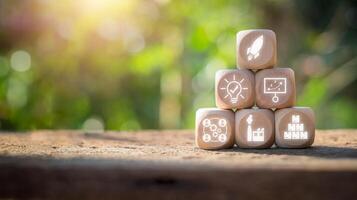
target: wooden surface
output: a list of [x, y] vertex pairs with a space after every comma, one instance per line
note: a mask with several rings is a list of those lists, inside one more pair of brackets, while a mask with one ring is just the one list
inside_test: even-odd
[[40, 131], [25, 133], [0, 133], [0, 197], [84, 198], [94, 199], [109, 198], [185, 199], [189, 198], [228, 199], [244, 198], [251, 199], [274, 199], [278, 198], [309, 199], [357, 199], [357, 130], [333, 130], [328, 131], [317, 131], [315, 142], [312, 148], [304, 149], [282, 149], [274, 148], [263, 150], [245, 150], [237, 148], [217, 151], [207, 151], [198, 149], [194, 145], [194, 131], [161, 131], [127, 132], [85, 133], [78, 131]]

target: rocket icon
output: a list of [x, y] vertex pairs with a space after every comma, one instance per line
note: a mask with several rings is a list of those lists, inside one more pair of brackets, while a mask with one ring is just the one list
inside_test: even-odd
[[253, 60], [251, 59], [255, 59], [260, 56], [260, 51], [263, 45], [263, 35], [260, 36], [254, 40], [254, 41], [250, 47], [248, 47], [247, 51], [248, 61]]

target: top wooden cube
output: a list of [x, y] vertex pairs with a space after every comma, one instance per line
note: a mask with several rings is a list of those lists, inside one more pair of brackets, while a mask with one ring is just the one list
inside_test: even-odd
[[237, 32], [237, 64], [239, 68], [251, 69], [254, 70], [270, 68], [274, 67], [276, 65], [277, 55], [277, 45], [275, 33], [271, 30], [263, 29], [256, 29], [252, 30], [248, 30]]

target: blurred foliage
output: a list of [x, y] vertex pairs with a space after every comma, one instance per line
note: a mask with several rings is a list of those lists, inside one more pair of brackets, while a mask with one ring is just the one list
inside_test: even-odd
[[15, 0], [1, 0], [0, 6], [0, 129], [17, 130], [46, 129], [102, 129], [125, 130], [168, 128], [193, 128], [195, 110], [200, 107], [214, 106], [214, 74], [216, 70], [224, 68], [235, 68], [235, 35], [239, 30], [254, 28], [268, 28], [276, 31], [278, 42], [278, 66], [291, 67], [295, 70], [298, 91], [298, 105], [313, 107], [317, 114], [317, 128], [357, 128], [357, 55], [357, 1], [307, 0], [284, 1], [280, 0], [261, 1], [237, 0], [180, 1], [172, 0], [80, 0], [76, 1], [32, 0], [27, 1]]

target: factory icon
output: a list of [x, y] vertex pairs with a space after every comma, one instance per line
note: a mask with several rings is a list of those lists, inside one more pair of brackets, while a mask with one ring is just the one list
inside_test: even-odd
[[248, 125], [247, 128], [247, 141], [250, 142], [264, 142], [264, 128], [258, 128], [255, 130], [252, 129], [253, 118], [254, 117], [250, 114], [246, 120]]

